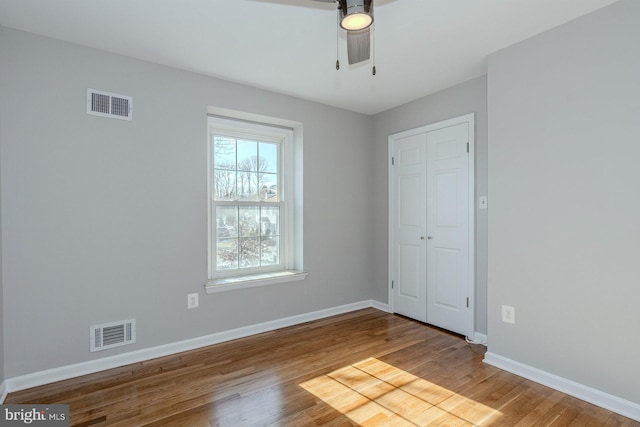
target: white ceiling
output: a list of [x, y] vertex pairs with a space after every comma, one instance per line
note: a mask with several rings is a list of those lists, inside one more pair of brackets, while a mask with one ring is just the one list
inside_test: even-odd
[[618, 0], [375, 0], [375, 52], [377, 76], [371, 74], [372, 61], [352, 66], [347, 65], [345, 35], [339, 31], [339, 56], [342, 66], [340, 71], [335, 70], [337, 30], [335, 4], [305, 0], [0, 0], [0, 25], [34, 33], [279, 92], [366, 114], [374, 114], [454, 85], [486, 73], [486, 57], [491, 53], [612, 3]]

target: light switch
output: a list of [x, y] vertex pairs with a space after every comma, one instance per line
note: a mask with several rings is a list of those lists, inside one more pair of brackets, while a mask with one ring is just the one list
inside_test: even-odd
[[488, 201], [487, 196], [480, 196], [479, 199], [479, 209], [487, 209], [488, 203]]

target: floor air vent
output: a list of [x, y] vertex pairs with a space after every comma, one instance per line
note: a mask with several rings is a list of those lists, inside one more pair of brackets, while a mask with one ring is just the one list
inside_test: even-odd
[[127, 120], [132, 120], [132, 97], [91, 89], [87, 89], [87, 113], [98, 116], [105, 117]]
[[107, 349], [129, 344], [135, 343], [136, 339], [135, 334], [135, 319], [131, 319], [123, 321], [102, 324], [100, 325], [95, 325], [90, 327], [90, 351], [93, 352]]

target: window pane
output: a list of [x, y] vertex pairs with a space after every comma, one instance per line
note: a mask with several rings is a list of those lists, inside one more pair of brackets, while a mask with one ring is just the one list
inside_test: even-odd
[[214, 200], [236, 200], [236, 195], [237, 191], [236, 186], [236, 172], [228, 170], [218, 169], [214, 169]]
[[238, 209], [234, 206], [225, 206], [221, 207], [216, 207], [216, 238], [236, 238], [238, 235]]
[[275, 236], [268, 237], [261, 237], [261, 266], [275, 265], [279, 264], [279, 237]]
[[213, 154], [214, 168], [219, 169], [227, 169], [234, 170], [236, 165], [236, 142], [235, 138], [231, 138], [214, 135]]
[[217, 270], [223, 270], [238, 269], [238, 239], [230, 239], [220, 238], [216, 240], [217, 256]]
[[258, 154], [257, 149], [258, 145], [256, 141], [238, 140], [237, 147], [238, 152], [237, 159], [237, 169], [244, 171], [258, 171]]
[[269, 173], [278, 173], [278, 144], [261, 142], [260, 141], [258, 149], [259, 157], [262, 163], [262, 167], [258, 171]]
[[277, 174], [266, 173], [262, 173], [258, 176], [260, 192], [259, 193], [259, 199], [263, 201], [278, 201], [277, 180]]
[[259, 221], [260, 209], [259, 207], [246, 207], [242, 208], [239, 208], [239, 237], [258, 237], [260, 234], [260, 225]]
[[260, 267], [260, 238], [239, 238], [239, 267], [243, 268]]
[[280, 250], [279, 246], [280, 240], [279, 241], [280, 220], [279, 215], [280, 211], [280, 207], [262, 207], [261, 212], [261, 265], [266, 266], [279, 264], [279, 258]]
[[272, 236], [279, 236], [279, 207], [262, 207], [261, 212], [261, 236], [267, 237]]
[[255, 172], [243, 171], [237, 171], [237, 182], [238, 200], [249, 201], [258, 201], [258, 176]]

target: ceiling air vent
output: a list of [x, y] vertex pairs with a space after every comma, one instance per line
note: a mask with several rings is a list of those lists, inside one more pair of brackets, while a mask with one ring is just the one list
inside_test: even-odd
[[107, 349], [129, 344], [135, 343], [136, 339], [135, 334], [135, 319], [131, 319], [129, 320], [95, 325], [90, 327], [90, 351], [93, 352]]
[[96, 89], [87, 89], [87, 113], [98, 116], [105, 117], [127, 120], [131, 120], [133, 107], [132, 97], [118, 94], [95, 90]]

